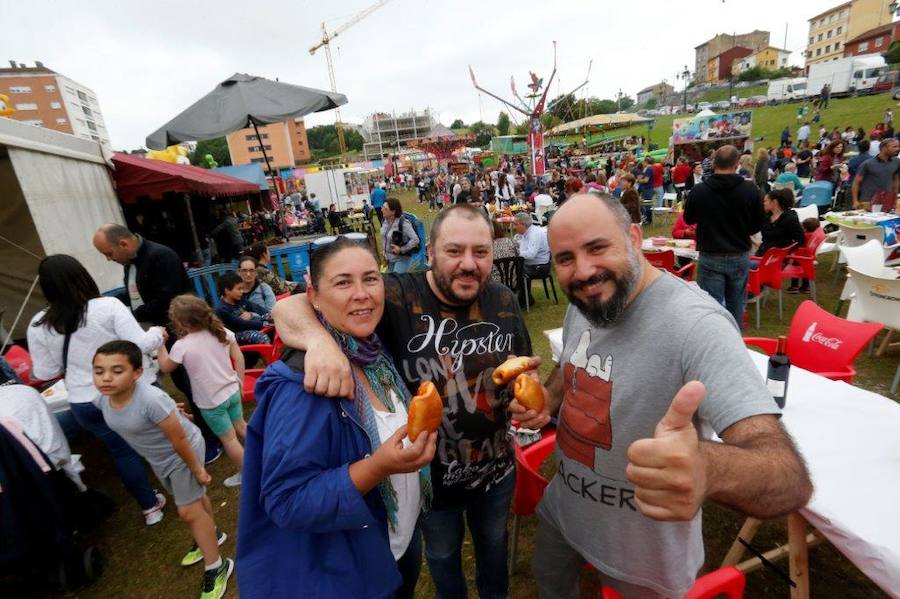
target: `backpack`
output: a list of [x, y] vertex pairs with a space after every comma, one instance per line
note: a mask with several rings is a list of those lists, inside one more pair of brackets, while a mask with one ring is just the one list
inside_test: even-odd
[[[415, 223], [406, 214], [402, 214], [398, 229], [391, 234], [396, 238], [391, 241], [396, 245], [402, 247], [405, 243], [406, 240], [403, 231], [403, 220], [409, 222], [416, 238], [416, 244], [408, 251], [406, 255], [412, 255], [418, 252], [422, 246], [420, 238]], [[401, 243], [397, 243], [396, 237], [398, 237]]]

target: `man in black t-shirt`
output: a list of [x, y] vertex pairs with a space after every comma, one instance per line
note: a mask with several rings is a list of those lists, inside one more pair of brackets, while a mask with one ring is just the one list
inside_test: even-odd
[[[496, 388], [490, 375], [510, 354], [531, 356], [531, 341], [512, 291], [490, 279], [493, 259], [491, 228], [481, 209], [469, 204], [456, 204], [443, 211], [432, 225], [428, 254], [431, 271], [385, 275], [385, 311], [377, 331], [412, 394], [421, 382], [429, 379], [437, 386], [445, 406], [432, 470], [433, 508], [420, 520], [425, 537], [425, 551], [438, 596], [465, 597], [467, 592], [461, 561], [461, 546], [465, 531], [464, 518], [468, 521], [475, 549], [478, 595], [497, 597], [508, 595], [506, 556], [506, 521], [515, 481], [514, 454], [508, 435], [511, 411], [525, 428], [540, 428], [549, 421], [548, 413], [525, 412], [511, 396], [511, 388]], [[323, 395], [350, 395], [353, 384], [347, 359], [319, 325], [305, 297], [300, 295], [280, 301], [274, 313], [278, 333], [287, 345], [306, 348], [305, 383], [308, 390]]]
[[813, 156], [813, 152], [809, 149], [809, 145], [807, 141], [803, 141], [800, 145], [800, 150], [797, 155], [795, 161], [797, 168], [797, 176], [801, 178], [810, 178], [811, 161]]

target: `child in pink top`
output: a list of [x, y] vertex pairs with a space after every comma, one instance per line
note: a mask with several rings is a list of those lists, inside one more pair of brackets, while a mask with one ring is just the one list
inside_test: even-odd
[[175, 297], [170, 304], [169, 315], [180, 337], [168, 352], [163, 346], [159, 351], [158, 360], [162, 372], [171, 372], [183, 364], [189, 377], [194, 400], [204, 419], [221, 441], [226, 453], [239, 471], [224, 481], [225, 486], [232, 487], [240, 485], [243, 462], [243, 448], [237, 436], [243, 440], [246, 435], [246, 423], [243, 416], [241, 386], [244, 376], [244, 359], [234, 335], [213, 312], [210, 306], [196, 296], [186, 294]]

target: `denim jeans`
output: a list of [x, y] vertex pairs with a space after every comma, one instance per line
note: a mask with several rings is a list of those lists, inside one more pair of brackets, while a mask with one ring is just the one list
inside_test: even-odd
[[701, 252], [699, 256], [699, 270], [697, 281], [699, 287], [708, 293], [731, 313], [739, 330], [743, 324], [743, 318], [746, 299], [746, 289], [750, 264], [749, 253], [729, 255], [723, 254], [713, 254]]
[[70, 409], [75, 419], [81, 427], [93, 434], [106, 445], [113, 459], [121, 481], [138, 503], [143, 511], [152, 508], [157, 504], [157, 498], [147, 476], [144, 461], [127, 442], [111, 429], [106, 424], [101, 411], [94, 404], [89, 403], [70, 403]]
[[394, 599], [413, 599], [415, 595], [415, 590], [420, 573], [422, 557], [421, 528], [418, 524], [405, 552], [397, 561], [397, 566], [402, 578], [402, 582], [401, 587], [394, 593]]
[[659, 187], [655, 187], [653, 191], [654, 191], [655, 206], [658, 207], [664, 207], [664, 197], [665, 191], [663, 186]]
[[511, 472], [499, 483], [487, 491], [470, 496], [466, 504], [457, 509], [443, 510], [433, 510], [425, 515], [422, 521], [427, 562], [439, 599], [467, 599], [467, 588], [462, 569], [461, 551], [465, 532], [464, 515], [469, 527], [474, 547], [476, 567], [476, 584], [480, 599], [505, 599], [508, 595], [507, 546], [507, 519], [515, 483], [515, 473]]

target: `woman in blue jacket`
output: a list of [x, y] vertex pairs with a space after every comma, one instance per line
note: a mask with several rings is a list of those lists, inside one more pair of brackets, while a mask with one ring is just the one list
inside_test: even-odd
[[430, 497], [429, 465], [435, 453], [436, 433], [419, 435], [414, 443], [405, 440], [409, 394], [374, 331], [384, 308], [384, 288], [375, 257], [368, 247], [343, 237], [311, 254], [308, 296], [324, 326], [332, 333], [350, 360], [356, 381], [354, 399], [332, 399], [304, 391], [303, 352], [288, 354], [268, 368], [256, 386], [257, 407], [248, 425], [239, 520], [237, 564], [241, 598], [274, 599], [283, 597], [364, 598], [413, 597], [421, 560], [417, 518]]

